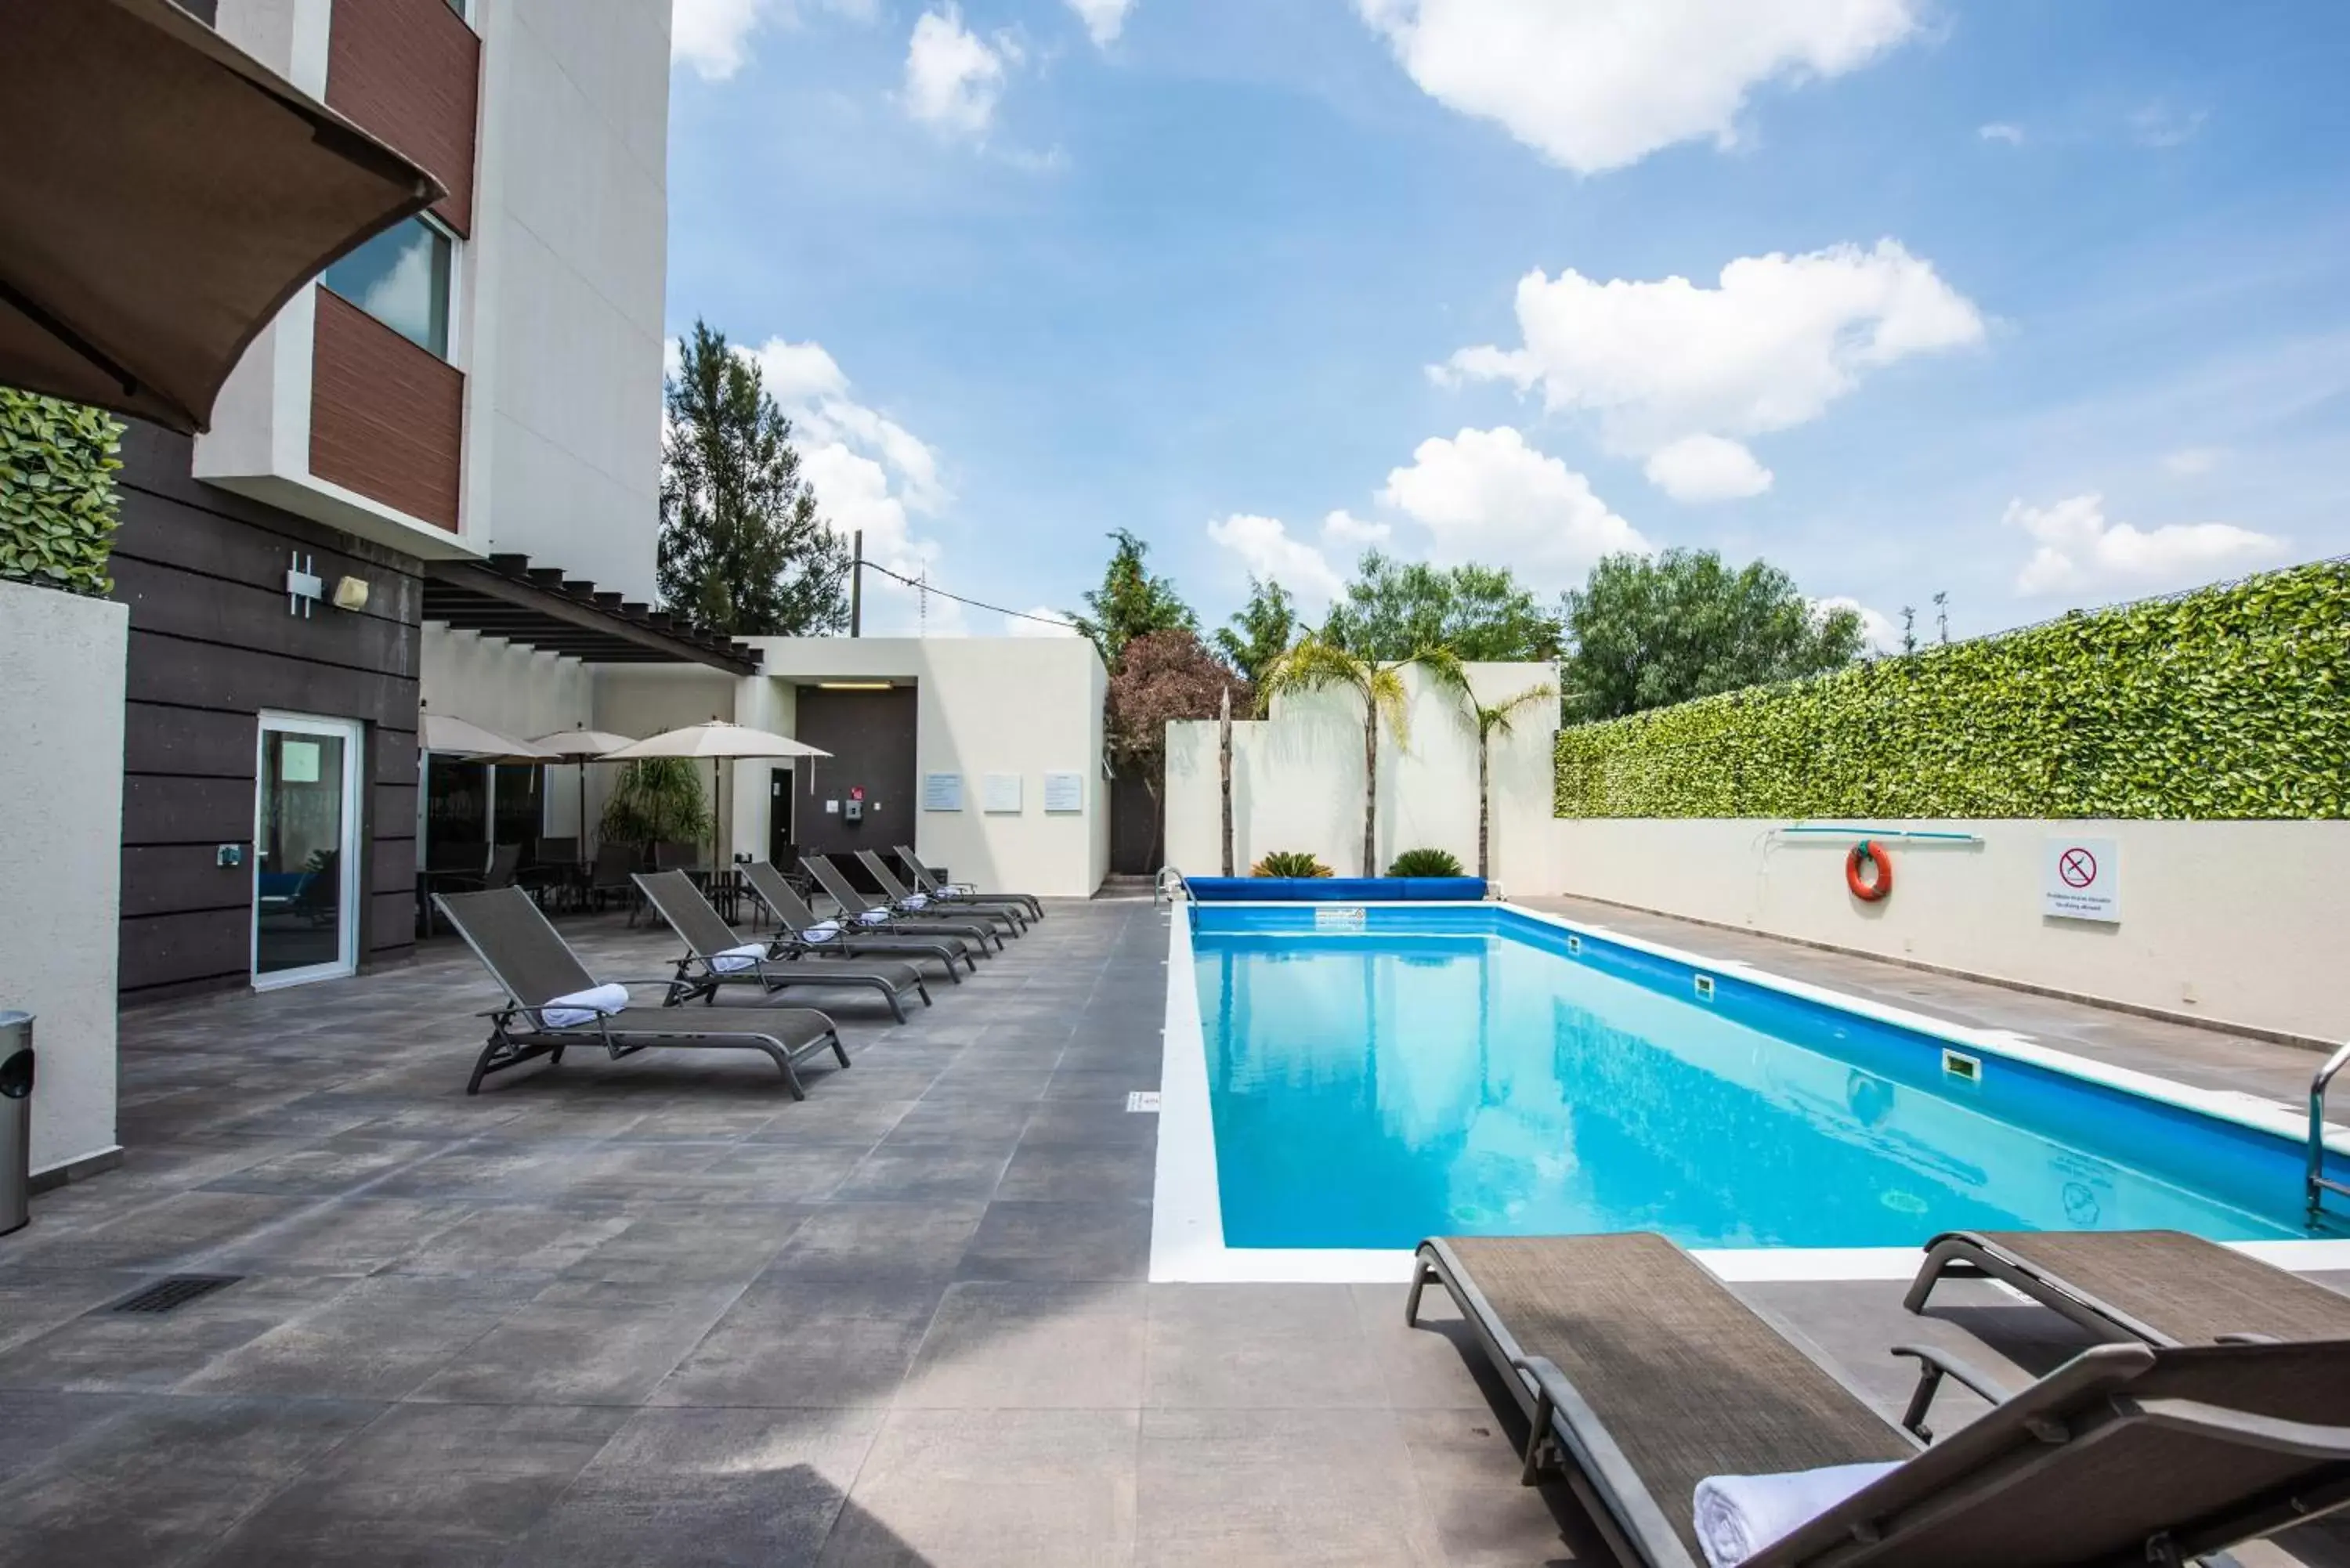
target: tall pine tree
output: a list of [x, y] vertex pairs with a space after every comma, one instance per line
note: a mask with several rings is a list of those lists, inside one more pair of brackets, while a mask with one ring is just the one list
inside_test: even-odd
[[733, 636], [803, 636], [838, 632], [847, 627], [849, 551], [824, 523], [790, 439], [792, 424], [764, 390], [757, 364], [731, 350], [724, 337], [698, 319], [689, 338], [682, 339], [681, 369], [666, 385], [667, 411], [658, 570], [665, 607], [703, 631]]

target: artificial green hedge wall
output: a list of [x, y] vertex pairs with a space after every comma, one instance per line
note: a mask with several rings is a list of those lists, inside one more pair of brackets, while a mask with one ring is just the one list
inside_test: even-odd
[[2336, 818], [2350, 816], [2350, 564], [2326, 561], [2166, 599], [2079, 614], [2010, 634], [1883, 659], [1823, 678], [1727, 694], [1559, 732], [1555, 807], [1560, 817], [1910, 817]]
[[101, 597], [112, 590], [106, 568], [118, 516], [113, 474], [121, 467], [118, 454], [123, 427], [104, 411], [0, 387], [0, 576]]

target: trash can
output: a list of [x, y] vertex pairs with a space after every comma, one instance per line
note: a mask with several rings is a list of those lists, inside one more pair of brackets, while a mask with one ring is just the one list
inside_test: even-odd
[[24, 1227], [29, 1217], [30, 1107], [34, 1082], [33, 1015], [18, 1012], [0, 1012], [0, 1236]]

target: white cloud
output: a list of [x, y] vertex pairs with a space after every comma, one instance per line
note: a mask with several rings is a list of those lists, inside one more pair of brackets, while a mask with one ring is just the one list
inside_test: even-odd
[[1237, 556], [1252, 576], [1274, 580], [1306, 602], [1326, 605], [1343, 590], [1344, 577], [1320, 549], [1304, 540], [1291, 536], [1281, 520], [1258, 514], [1236, 514], [1208, 523], [1207, 531], [1213, 543]]
[[2092, 493], [2062, 500], [2043, 508], [2012, 501], [2003, 522], [2024, 531], [2038, 545], [2017, 576], [2016, 590], [2024, 595], [2089, 592], [2109, 589], [2155, 590], [2187, 587], [2282, 553], [2285, 541], [2225, 523], [2168, 524], [2147, 531], [2106, 520], [2099, 494]]
[[1866, 65], [1920, 30], [1920, 0], [1356, 0], [1362, 17], [1387, 38], [1399, 62], [1421, 90], [1458, 111], [1496, 122], [1553, 161], [1585, 174], [1619, 168], [1679, 141], [1707, 139], [1727, 147], [1739, 140], [1738, 119], [1752, 88], [1767, 81], [1835, 77]]
[[1512, 567], [1541, 583], [1578, 577], [1605, 555], [1651, 548], [1640, 534], [1594, 494], [1586, 477], [1529, 445], [1516, 430], [1505, 427], [1489, 431], [1464, 429], [1454, 438], [1430, 438], [1415, 450], [1413, 465], [1391, 471], [1379, 500], [1426, 527], [1432, 535], [1430, 556], [1443, 564], [1469, 561]]
[[999, 34], [991, 44], [965, 27], [957, 5], [951, 3], [940, 10], [926, 11], [918, 21], [910, 39], [903, 98], [909, 114], [944, 133], [980, 138], [989, 130], [1011, 67], [1019, 63], [1022, 55], [1014, 41]]
[[1128, 13], [1136, 0], [1066, 0], [1068, 6], [1082, 21], [1094, 44], [1100, 47], [1107, 47], [1119, 36]]
[[[912, 519], [941, 513], [953, 498], [941, 480], [937, 454], [904, 427], [851, 397], [851, 380], [818, 342], [793, 343], [778, 337], [756, 348], [736, 350], [759, 367], [764, 387], [794, 423], [794, 444], [828, 526], [844, 540], [861, 529], [868, 560], [911, 578], [935, 572], [941, 553], [935, 542], [917, 535]], [[910, 633], [925, 624], [931, 635], [960, 635], [965, 628], [962, 605], [931, 595], [925, 621], [916, 591], [869, 572], [865, 582], [865, 627], [871, 634]]]
[[1810, 601], [1814, 616], [1823, 621], [1828, 613], [1839, 609], [1851, 609], [1859, 616], [1865, 642], [1870, 648], [1879, 652], [1895, 652], [1900, 649], [1900, 633], [1890, 618], [1848, 596], [1836, 596]]
[[1388, 524], [1356, 518], [1342, 509], [1330, 512], [1324, 521], [1322, 534], [1326, 545], [1335, 548], [1371, 549], [1384, 546], [1391, 540], [1393, 530]]
[[1983, 141], [2002, 143], [2012, 147], [2020, 147], [2026, 142], [2026, 132], [2022, 126], [2008, 122], [1991, 122], [1979, 127], [1978, 136]]
[[819, 9], [867, 23], [877, 17], [877, 0], [674, 0], [671, 16], [671, 61], [690, 66], [705, 79], [721, 80], [733, 77], [747, 59], [749, 36], [766, 22], [795, 22], [803, 9]]
[[1080, 635], [1077, 629], [1062, 618], [1064, 612], [1048, 607], [1034, 607], [1025, 613], [1027, 617], [1048, 618], [1051, 625], [1040, 620], [1006, 615], [1003, 618], [1005, 635], [1016, 638], [1073, 638]]
[[[1644, 457], [1696, 436], [1743, 438], [1809, 423], [1872, 372], [1913, 356], [1981, 343], [1986, 325], [1975, 306], [1941, 279], [1930, 263], [1887, 238], [1867, 251], [1850, 244], [1794, 256], [1779, 253], [1731, 260], [1711, 288], [1677, 275], [1655, 281], [1590, 279], [1570, 269], [1553, 279], [1537, 270], [1520, 280], [1514, 304], [1523, 346], [1467, 348], [1430, 372], [1440, 380], [1498, 379], [1542, 391], [1546, 408], [1596, 413], [1610, 447]], [[1719, 449], [1711, 449], [1715, 472], [1727, 472]]]
[[2191, 477], [2208, 474], [2219, 466], [2227, 454], [2222, 449], [2209, 447], [2191, 447], [2172, 452], [2161, 458], [2162, 465], [2167, 472], [2176, 476]]
[[1681, 438], [1658, 450], [1648, 458], [1644, 471], [1649, 481], [1677, 501], [1698, 504], [1751, 497], [1770, 490], [1774, 478], [1742, 443], [1719, 436], [1701, 434]]

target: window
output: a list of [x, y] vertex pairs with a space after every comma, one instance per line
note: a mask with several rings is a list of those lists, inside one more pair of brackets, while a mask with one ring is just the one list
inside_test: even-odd
[[411, 219], [373, 238], [328, 268], [321, 280], [328, 288], [409, 339], [444, 359], [449, 357], [451, 286], [454, 242], [447, 233], [421, 218]]

